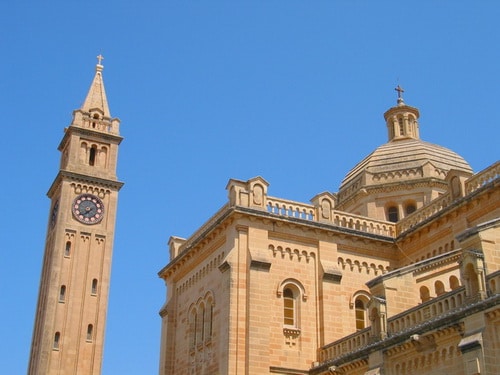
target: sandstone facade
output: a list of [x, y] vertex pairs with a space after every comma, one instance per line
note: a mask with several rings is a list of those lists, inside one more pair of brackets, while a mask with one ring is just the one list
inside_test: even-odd
[[158, 273], [167, 286], [167, 301], [160, 312], [162, 323], [160, 374], [366, 374], [498, 374], [500, 370], [497, 358], [500, 346], [500, 223], [499, 162], [475, 175], [465, 160], [451, 150], [419, 140], [418, 109], [406, 105], [400, 96], [397, 105], [385, 113], [389, 140], [347, 173], [338, 193], [320, 193], [307, 204], [270, 196], [268, 182], [260, 176], [244, 181], [231, 179], [227, 185], [228, 202], [188, 239], [170, 237], [170, 262]]

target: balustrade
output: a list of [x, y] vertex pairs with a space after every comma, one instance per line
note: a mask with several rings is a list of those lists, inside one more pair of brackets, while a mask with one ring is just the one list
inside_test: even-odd
[[[462, 307], [462, 301], [465, 301], [465, 287], [460, 288], [430, 300], [402, 313], [388, 319], [388, 335], [389, 337], [414, 328], [425, 323], [441, 317], [452, 311]], [[364, 329], [332, 343], [320, 349], [320, 360], [323, 362], [337, 358], [348, 353], [362, 348], [374, 341], [370, 334], [370, 327]]]
[[466, 194], [469, 194], [480, 188], [486, 184], [496, 179], [500, 176], [500, 161], [494, 164], [481, 172], [475, 175], [468, 179], [465, 183], [465, 188]]
[[[384, 221], [369, 219], [365, 217], [347, 213], [342, 211], [332, 210], [331, 219], [322, 222], [330, 222], [334, 225], [344, 228], [352, 229], [368, 233], [386, 236], [395, 236], [395, 225], [391, 223]], [[313, 205], [305, 204], [293, 201], [281, 199], [273, 197], [267, 197], [267, 212], [277, 215], [314, 221], [318, 221], [316, 212], [318, 208]]]

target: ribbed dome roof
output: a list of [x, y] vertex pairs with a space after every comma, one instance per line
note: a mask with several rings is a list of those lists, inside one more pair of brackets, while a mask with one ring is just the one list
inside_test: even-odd
[[[472, 173], [470, 165], [458, 154], [444, 147], [423, 141], [419, 139], [403, 139], [389, 142], [379, 147], [360, 162], [350, 171], [347, 174], [341, 183], [340, 190], [354, 180], [361, 174], [365, 172], [375, 176], [381, 174], [388, 175], [414, 169], [421, 169], [424, 165], [431, 164], [442, 178], [444, 179], [448, 170], [455, 169]], [[365, 181], [365, 185], [371, 185], [370, 181]], [[419, 175], [419, 178], [432, 176]], [[434, 172], [432, 177], [437, 177]]]

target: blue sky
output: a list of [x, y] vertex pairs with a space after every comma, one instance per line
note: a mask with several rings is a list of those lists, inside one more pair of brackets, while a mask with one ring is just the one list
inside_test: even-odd
[[103, 369], [103, 374], [156, 374], [158, 370], [160, 323], [158, 313], [167, 293], [157, 273], [168, 261], [167, 239], [172, 235], [187, 237], [226, 202], [225, 185], [230, 178], [247, 179], [260, 175], [270, 183], [269, 195], [305, 202], [321, 191], [336, 191], [344, 175], [361, 159], [387, 140], [383, 113], [396, 103], [395, 85], [403, 85], [405, 102], [420, 109], [420, 138], [456, 150], [477, 172], [498, 160], [500, 83], [500, 4], [496, 1], [330, 1], [145, 1], [140, 3], [123, 1], [52, 2], [4, 1], [0, 6], [0, 90], [3, 160], [0, 275], [1, 319], [0, 361], [4, 374], [26, 374], [50, 202], [45, 195], [57, 173], [60, 157], [57, 147], [74, 109], [81, 106], [94, 74], [97, 54], [104, 54], [104, 80], [112, 115], [121, 119], [121, 132], [125, 139], [120, 148], [118, 174], [125, 185], [120, 193]]

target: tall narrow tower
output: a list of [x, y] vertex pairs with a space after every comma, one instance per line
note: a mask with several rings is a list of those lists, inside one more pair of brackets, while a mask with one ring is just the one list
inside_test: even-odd
[[60, 169], [47, 194], [51, 201], [42, 271], [28, 373], [32, 375], [61, 374], [100, 374], [102, 361], [112, 255], [118, 193], [123, 184], [117, 180], [116, 172], [118, 148], [122, 138], [119, 134], [119, 120], [110, 115], [102, 77], [102, 56], [98, 56], [95, 75], [87, 96], [81, 108], [74, 111], [72, 123], [66, 129], [58, 148], [61, 153]]

